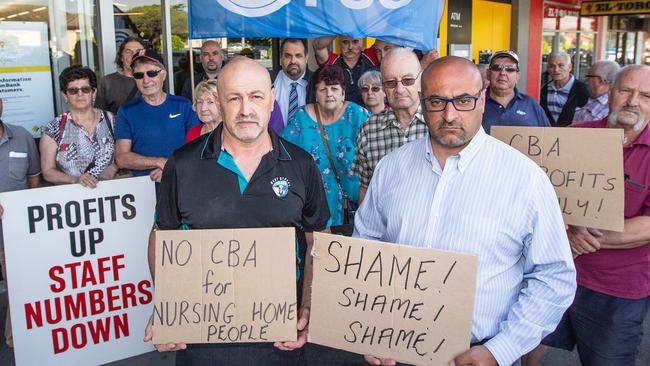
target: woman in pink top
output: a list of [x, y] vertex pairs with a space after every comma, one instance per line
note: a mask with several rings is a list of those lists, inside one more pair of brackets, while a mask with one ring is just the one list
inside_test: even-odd
[[210, 132], [216, 128], [221, 122], [221, 116], [216, 101], [218, 97], [217, 94], [217, 79], [211, 79], [209, 80], [204, 80], [197, 85], [194, 94], [196, 98], [193, 105], [199, 119], [202, 123], [193, 127], [187, 132], [185, 142], [187, 143], [202, 135]]

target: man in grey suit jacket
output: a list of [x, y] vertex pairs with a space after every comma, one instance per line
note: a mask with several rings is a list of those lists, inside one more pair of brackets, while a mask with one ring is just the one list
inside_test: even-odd
[[286, 125], [297, 109], [297, 108], [306, 104], [312, 101], [309, 82], [311, 78], [312, 72], [307, 69], [307, 57], [308, 49], [306, 39], [285, 38], [281, 43], [281, 53], [280, 57], [282, 69], [275, 75], [273, 84], [275, 90], [276, 100], [279, 105]]

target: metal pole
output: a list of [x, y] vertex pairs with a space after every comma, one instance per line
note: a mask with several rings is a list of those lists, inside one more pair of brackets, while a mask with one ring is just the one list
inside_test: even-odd
[[194, 92], [195, 88], [194, 71], [194, 64], [193, 53], [192, 40], [188, 38], [189, 48], [189, 53], [190, 73], [190, 78], [192, 89], [191, 87], [192, 103], [194, 103], [195, 97]]

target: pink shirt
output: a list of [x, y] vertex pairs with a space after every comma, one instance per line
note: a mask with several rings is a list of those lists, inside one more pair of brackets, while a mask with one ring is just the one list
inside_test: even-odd
[[[603, 249], [593, 253], [579, 256], [575, 260], [577, 272], [577, 283], [582, 286], [598, 292], [626, 299], [639, 299], [650, 296], [650, 242], [637, 248], [612, 250]], [[624, 215], [626, 219], [638, 216], [650, 216], [650, 127], [646, 126], [635, 141], [623, 147], [625, 182], [625, 211]], [[606, 127], [606, 118], [598, 121], [584, 122], [571, 125], [571, 127], [583, 127], [602, 128]]]

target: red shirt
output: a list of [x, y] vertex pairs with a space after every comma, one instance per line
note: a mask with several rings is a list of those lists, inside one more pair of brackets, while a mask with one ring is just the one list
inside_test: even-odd
[[203, 126], [203, 123], [199, 123], [199, 124], [192, 127], [186, 134], [185, 142], [186, 144], [191, 141], [197, 138], [201, 135], [201, 131]]
[[[650, 242], [636, 248], [630, 249], [603, 249], [594, 253], [578, 256], [575, 260], [577, 272], [577, 283], [582, 286], [598, 292], [621, 298], [632, 299], [640, 299], [650, 296]], [[646, 126], [634, 142], [624, 145], [623, 150], [625, 181], [624, 193], [625, 197], [624, 214], [626, 219], [638, 216], [650, 216], [650, 127]], [[602, 128], [606, 127], [606, 118], [598, 121], [586, 122], [571, 125], [571, 127], [581, 127]]]

